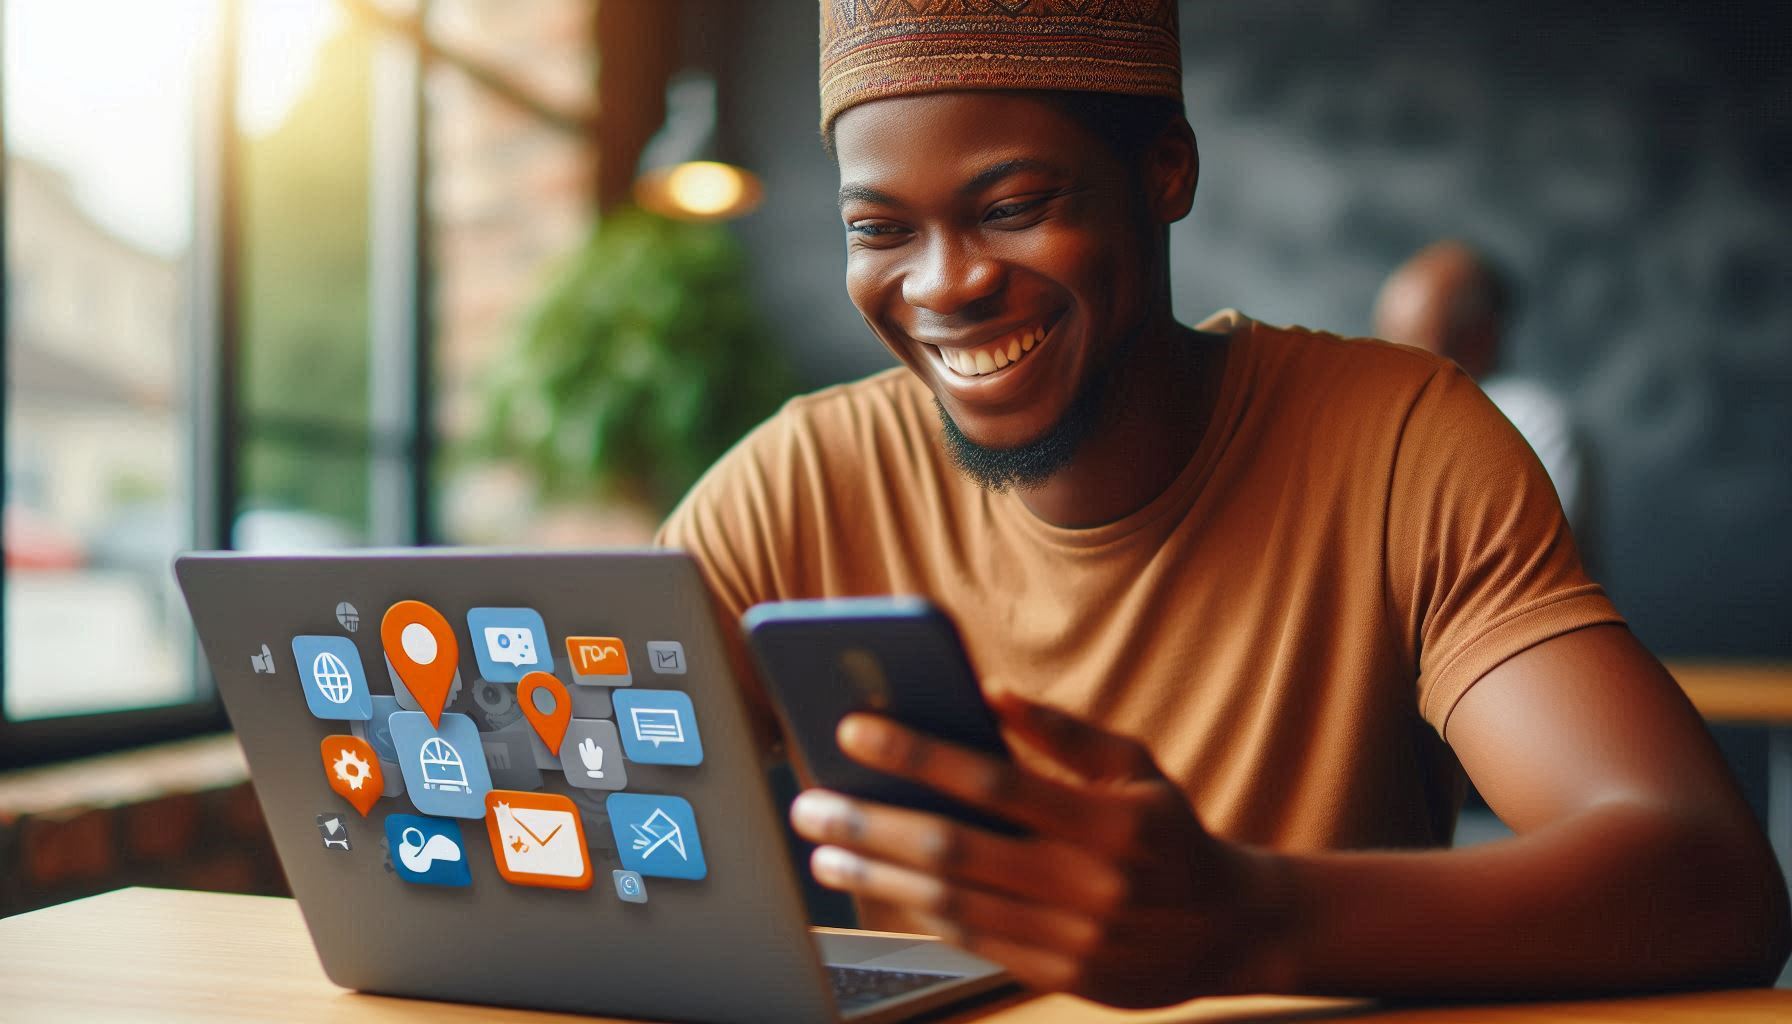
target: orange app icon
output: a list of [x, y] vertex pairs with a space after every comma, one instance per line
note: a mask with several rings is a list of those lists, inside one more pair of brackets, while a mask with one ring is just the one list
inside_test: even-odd
[[557, 794], [492, 789], [486, 796], [486, 821], [496, 868], [505, 880], [516, 885], [580, 890], [589, 889], [593, 878], [585, 837], [576, 806], [567, 797]]
[[350, 803], [365, 817], [382, 795], [384, 785], [383, 772], [374, 749], [366, 740], [350, 735], [329, 735], [321, 741], [320, 751], [329, 786]]
[[627, 682], [631, 677], [626, 651], [621, 639], [613, 637], [588, 637], [568, 636], [566, 640], [567, 655], [575, 677], [605, 677], [604, 683], [610, 685]]

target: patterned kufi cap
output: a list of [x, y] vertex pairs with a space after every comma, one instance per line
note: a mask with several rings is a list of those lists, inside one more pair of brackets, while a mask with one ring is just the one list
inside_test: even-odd
[[820, 57], [821, 128], [824, 135], [840, 112], [859, 103], [885, 97], [957, 90], [1008, 89], [1087, 91], [1180, 99], [1182, 94], [1176, 0], [821, 0]]

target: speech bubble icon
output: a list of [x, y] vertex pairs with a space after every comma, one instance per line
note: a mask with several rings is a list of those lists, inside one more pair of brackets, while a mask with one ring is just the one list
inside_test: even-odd
[[535, 664], [537, 660], [531, 632], [528, 628], [498, 627], [485, 627], [484, 633], [487, 655], [492, 661], [517, 667]]
[[636, 735], [639, 739], [651, 742], [657, 748], [665, 742], [683, 743], [685, 736], [681, 717], [677, 708], [656, 708], [638, 707], [630, 710]]
[[332, 790], [339, 794], [365, 817], [382, 795], [384, 787], [383, 771], [374, 749], [363, 739], [348, 735], [329, 735], [322, 740], [320, 747], [326, 779]]

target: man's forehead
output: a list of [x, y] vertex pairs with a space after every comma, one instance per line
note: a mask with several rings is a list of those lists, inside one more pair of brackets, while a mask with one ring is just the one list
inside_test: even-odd
[[969, 197], [1012, 178], [1030, 173], [1055, 178], [1071, 177], [1074, 170], [1059, 163], [1029, 155], [1000, 156], [978, 152], [968, 154], [960, 167], [941, 167], [930, 162], [915, 161], [899, 162], [894, 166], [886, 162], [879, 162], [868, 168], [854, 168], [852, 180], [844, 179], [849, 169], [842, 163], [843, 180], [839, 195], [840, 206], [857, 201], [899, 206], [905, 200], [901, 193], [905, 185], [924, 177], [931, 193], [943, 185], [959, 197]]
[[1004, 178], [1027, 172], [1066, 176], [1074, 173], [1088, 148], [1075, 123], [1039, 98], [1009, 93], [956, 92], [875, 101], [845, 112], [836, 124], [835, 148], [842, 184], [841, 199], [870, 198], [866, 190], [887, 192], [901, 184], [973, 192]]

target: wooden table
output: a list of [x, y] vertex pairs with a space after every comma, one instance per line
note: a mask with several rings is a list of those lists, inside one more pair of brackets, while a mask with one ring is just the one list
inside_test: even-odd
[[1763, 726], [1767, 729], [1768, 755], [1766, 827], [1770, 840], [1781, 861], [1782, 870], [1792, 877], [1792, 663], [1700, 662], [1674, 661], [1666, 666], [1707, 722]]
[[[591, 1022], [593, 1018], [362, 995], [338, 989], [324, 977], [294, 903], [286, 899], [146, 889], [128, 889], [0, 920], [0, 1019], [39, 1022], [138, 1022], [283, 1021], [380, 1022]], [[1283, 1024], [1344, 1019], [1356, 1024], [1519, 1024], [1523, 1022], [1740, 1022], [1792, 1020], [1792, 990], [1739, 990], [1629, 999], [1382, 1010], [1358, 1001], [1262, 997], [1211, 999], [1146, 1013], [1118, 1013], [1067, 997], [1017, 997], [962, 1013], [953, 1020], [1008, 1024], [1076, 1022], [1143, 1024]]]

